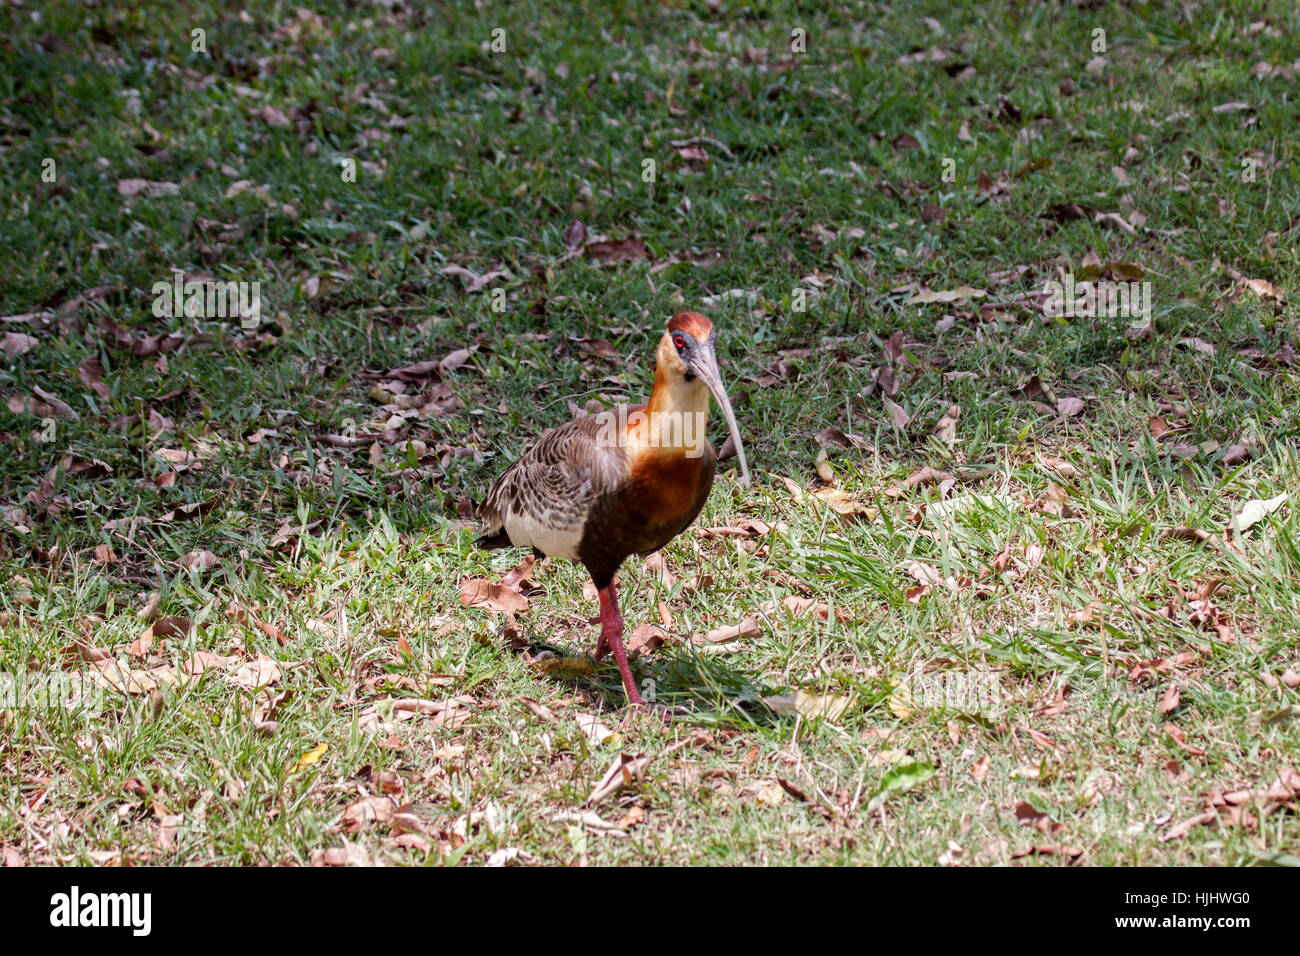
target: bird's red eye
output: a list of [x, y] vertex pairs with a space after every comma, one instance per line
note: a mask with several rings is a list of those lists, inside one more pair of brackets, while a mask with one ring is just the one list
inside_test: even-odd
[[685, 348], [686, 344], [684, 336], [679, 332], [673, 334], [673, 344], [680, 353]]

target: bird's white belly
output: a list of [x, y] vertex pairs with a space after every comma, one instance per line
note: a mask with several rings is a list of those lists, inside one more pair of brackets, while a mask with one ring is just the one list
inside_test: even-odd
[[560, 528], [550, 526], [531, 515], [511, 512], [504, 517], [503, 526], [512, 544], [521, 547], [534, 547], [549, 556], [577, 560], [577, 551], [582, 535], [582, 525]]

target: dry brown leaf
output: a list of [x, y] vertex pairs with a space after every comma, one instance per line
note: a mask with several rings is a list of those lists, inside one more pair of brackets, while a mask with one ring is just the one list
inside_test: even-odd
[[221, 564], [220, 560], [213, 552], [206, 550], [197, 550], [188, 552], [180, 558], [180, 566], [185, 569], [208, 570]]
[[645, 770], [649, 763], [649, 758], [641, 754], [633, 755], [623, 753], [618, 756], [587, 799], [585, 806], [593, 806], [619, 790], [642, 782]]
[[603, 263], [630, 261], [641, 259], [650, 259], [650, 252], [644, 243], [636, 239], [622, 239], [587, 242], [585, 248], [587, 254]]
[[703, 635], [703, 641], [712, 644], [724, 643], [740, 639], [751, 639], [761, 636], [762, 630], [761, 626], [755, 618], [746, 617], [738, 624], [721, 626], [712, 630]]
[[471, 578], [461, 583], [460, 600], [466, 606], [511, 613], [526, 611], [528, 607], [528, 599], [515, 589], [501, 584], [496, 584], [484, 578]]
[[150, 198], [179, 195], [180, 189], [179, 184], [168, 182], [158, 182], [137, 178], [127, 178], [117, 181], [117, 189], [120, 195], [126, 198], [130, 198], [140, 195]]
[[22, 332], [4, 332], [4, 350], [7, 358], [11, 360], [26, 353], [39, 344], [39, 340], [33, 336]]
[[387, 826], [392, 823], [395, 815], [396, 805], [389, 796], [371, 795], [353, 802], [345, 808], [343, 818], [343, 827], [346, 832], [355, 833], [373, 824]]
[[531, 576], [535, 569], [536, 559], [534, 555], [530, 554], [524, 557], [522, 561], [505, 576], [502, 581], [503, 587], [523, 593], [523, 592], [538, 589], [530, 580]]
[[281, 671], [277, 662], [266, 656], [259, 657], [240, 666], [233, 675], [233, 680], [240, 686], [246, 689], [253, 690], [273, 684], [281, 678]]
[[1283, 291], [1270, 282], [1262, 279], [1246, 279], [1245, 285], [1249, 288], [1261, 298], [1271, 298], [1281, 302], [1285, 297]]
[[571, 221], [565, 231], [563, 239], [566, 250], [570, 252], [575, 252], [582, 247], [586, 240], [587, 234], [587, 228], [583, 222], [575, 219]]
[[935, 437], [946, 444], [953, 445], [956, 441], [957, 422], [961, 414], [960, 406], [954, 404], [950, 406], [945, 414], [939, 421], [933, 430]]
[[910, 416], [897, 404], [888, 398], [882, 397], [882, 402], [890, 418], [891, 423], [900, 430], [905, 429], [910, 422]]
[[626, 642], [626, 654], [649, 654], [663, 646], [668, 641], [669, 636], [665, 630], [648, 622], [643, 622], [635, 628]]
[[522, 697], [518, 700], [524, 707], [541, 720], [548, 722], [556, 720], [556, 715], [548, 707], [533, 699], [526, 697]]

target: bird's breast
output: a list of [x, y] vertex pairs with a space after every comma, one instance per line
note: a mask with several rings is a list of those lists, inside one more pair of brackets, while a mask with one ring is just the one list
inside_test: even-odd
[[692, 457], [686, 455], [679, 449], [647, 450], [633, 458], [630, 464], [629, 495], [637, 511], [653, 522], [671, 524], [693, 518], [712, 484], [714, 455], [711, 446], [706, 445], [702, 454]]

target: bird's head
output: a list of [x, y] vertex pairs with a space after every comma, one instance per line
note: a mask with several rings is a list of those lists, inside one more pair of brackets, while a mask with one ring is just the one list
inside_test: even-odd
[[[734, 443], [741, 471], [741, 483], [748, 486], [750, 479], [745, 452], [734, 412], [721, 378], [714, 347], [715, 331], [709, 319], [696, 312], [681, 312], [672, 317], [657, 350], [658, 367], [670, 391], [695, 390], [702, 384], [715, 399], [724, 416]], [[707, 412], [707, 397], [703, 406]]]

